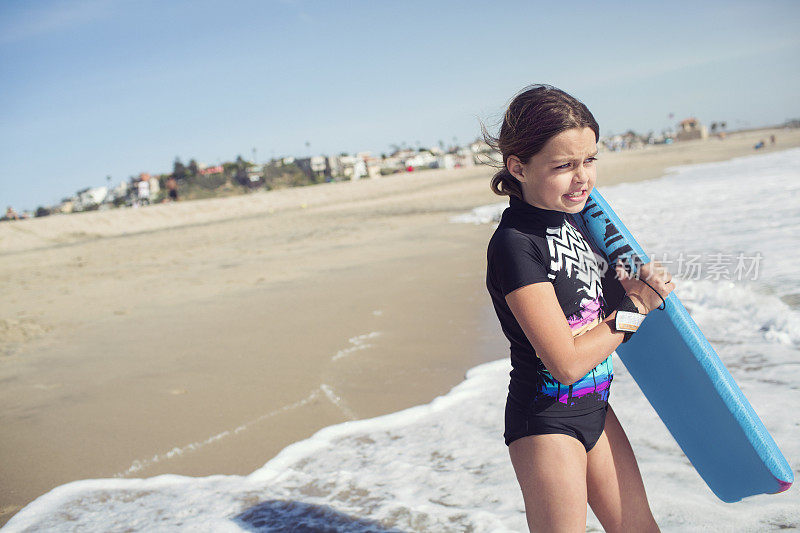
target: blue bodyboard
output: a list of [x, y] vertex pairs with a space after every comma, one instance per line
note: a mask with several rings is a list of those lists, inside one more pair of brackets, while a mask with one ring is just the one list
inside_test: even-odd
[[[793, 474], [790, 466], [760, 419], [708, 341], [675, 294], [667, 296], [665, 310], [653, 310], [628, 342], [620, 345], [616, 351], [643, 393], [701, 477], [718, 498], [725, 502], [734, 502], [748, 496], [786, 491], [793, 482]], [[637, 264], [647, 264], [649, 258], [596, 188], [591, 194], [583, 211], [569, 218], [610, 266], [622, 258], [635, 269]]]

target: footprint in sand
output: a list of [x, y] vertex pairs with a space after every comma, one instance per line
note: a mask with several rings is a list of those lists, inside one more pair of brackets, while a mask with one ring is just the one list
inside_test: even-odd
[[0, 319], [0, 342], [15, 343], [19, 343], [24, 342], [38, 338], [50, 331], [51, 327], [42, 324], [32, 319], [24, 318], [19, 320], [9, 319]]

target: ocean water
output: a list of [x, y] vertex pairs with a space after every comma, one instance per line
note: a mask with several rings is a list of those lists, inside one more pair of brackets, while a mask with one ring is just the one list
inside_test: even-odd
[[[326, 428], [304, 441], [293, 444], [249, 476], [214, 476], [201, 478], [162, 476], [146, 479], [103, 479], [78, 481], [58, 487], [23, 508], [2, 531], [319, 531], [368, 532], [409, 531], [452, 532], [526, 531], [523, 503], [502, 439], [502, 412], [510, 367], [505, 354], [496, 354], [499, 360], [472, 368], [460, 385], [431, 403], [374, 419], [354, 421]], [[646, 250], [671, 268], [678, 280], [676, 292], [697, 321], [791, 463], [797, 478], [800, 471], [800, 258], [800, 150], [789, 150], [717, 163], [678, 167], [661, 179], [600, 189]], [[617, 358], [611, 401], [634, 447], [655, 517], [664, 531], [763, 531], [800, 528], [800, 494], [797, 487], [778, 495], [756, 496], [734, 504], [720, 503], [691, 467]], [[504, 202], [462, 215], [454, 223], [493, 223], [505, 206]], [[589, 510], [587, 530], [601, 531], [600, 523]], [[358, 357], [359, 337], [342, 357]]]

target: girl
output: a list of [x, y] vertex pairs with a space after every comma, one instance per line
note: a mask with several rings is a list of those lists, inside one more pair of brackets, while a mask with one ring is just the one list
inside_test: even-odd
[[486, 137], [502, 153], [504, 166], [492, 179], [493, 192], [511, 197], [487, 249], [487, 286], [504, 333], [510, 342], [512, 369], [505, 415], [505, 439], [523, 496], [530, 531], [585, 531], [587, 501], [606, 531], [658, 531], [631, 446], [608, 401], [613, 372], [611, 354], [635, 329], [634, 323], [655, 308], [674, 288], [669, 272], [651, 263], [640, 268], [639, 274], [646, 282], [629, 275], [620, 264], [610, 274], [618, 279], [626, 293], [616, 308], [610, 308], [603, 296], [601, 272], [588, 244], [567, 219], [567, 214], [581, 212], [595, 184], [599, 126], [586, 105], [562, 91], [548, 85], [534, 85], [517, 95], [508, 107], [497, 139]]

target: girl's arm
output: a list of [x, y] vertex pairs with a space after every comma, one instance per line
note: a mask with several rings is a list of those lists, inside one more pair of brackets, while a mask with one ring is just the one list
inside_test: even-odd
[[[506, 295], [506, 301], [529, 341], [549, 372], [562, 384], [569, 385], [580, 379], [612, 353], [624, 339], [624, 333], [616, 331], [614, 327], [616, 311], [612, 312], [600, 324], [579, 336], [574, 337], [558, 301], [552, 283], [542, 282], [522, 287]], [[662, 301], [656, 293], [640, 281], [621, 274], [620, 280], [641, 314], [646, 314]], [[649, 263], [642, 268], [642, 274], [665, 298], [675, 286], [668, 281], [670, 275], [660, 268], [651, 267]]]

